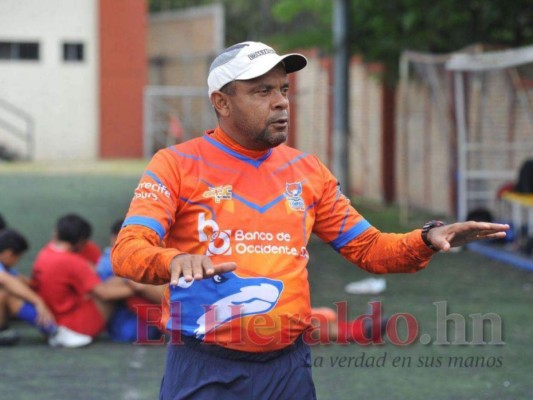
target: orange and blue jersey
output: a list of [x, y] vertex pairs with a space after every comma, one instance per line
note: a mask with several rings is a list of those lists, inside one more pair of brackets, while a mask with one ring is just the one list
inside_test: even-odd
[[253, 152], [242, 148], [218, 128], [202, 137], [159, 151], [149, 163], [136, 189], [126, 218], [113, 252], [113, 265], [116, 273], [140, 282], [159, 284], [170, 281], [170, 260], [180, 253], [208, 255], [214, 264], [229, 261], [237, 262], [237, 270], [207, 279], [187, 283], [182, 278], [176, 287], [166, 287], [162, 323], [167, 329], [180, 331], [185, 335], [233, 349], [256, 352], [277, 350], [291, 344], [308, 326], [311, 309], [307, 269], [308, 258], [307, 244], [313, 232], [349, 260], [374, 273], [397, 272], [413, 272], [425, 266], [433, 252], [422, 242], [419, 230], [406, 234], [385, 234], [378, 231], [352, 207], [348, 198], [343, 195], [335, 178], [317, 157], [283, 145], [261, 152]]

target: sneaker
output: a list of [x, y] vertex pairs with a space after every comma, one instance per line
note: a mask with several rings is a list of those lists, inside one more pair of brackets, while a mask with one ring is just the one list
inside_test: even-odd
[[15, 330], [8, 328], [4, 328], [0, 330], [0, 346], [11, 346], [15, 344], [20, 340], [20, 336], [19, 335]]
[[49, 336], [48, 340], [48, 344], [52, 347], [60, 347], [73, 348], [82, 347], [88, 345], [93, 341], [92, 337], [87, 335], [76, 332], [66, 327], [62, 326], [58, 326], [55, 334]]
[[383, 278], [368, 278], [360, 281], [352, 282], [345, 286], [345, 292], [352, 294], [378, 294], [383, 292], [386, 288], [386, 280]]

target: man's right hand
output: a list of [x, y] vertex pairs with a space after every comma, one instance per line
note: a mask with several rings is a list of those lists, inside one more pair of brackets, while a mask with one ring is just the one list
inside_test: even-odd
[[208, 256], [202, 255], [181, 254], [172, 259], [170, 269], [171, 267], [171, 277], [170, 284], [176, 286], [181, 275], [187, 283], [195, 280], [199, 280], [211, 277], [215, 275], [235, 270], [238, 265], [234, 262], [226, 262], [217, 264], [213, 264]]

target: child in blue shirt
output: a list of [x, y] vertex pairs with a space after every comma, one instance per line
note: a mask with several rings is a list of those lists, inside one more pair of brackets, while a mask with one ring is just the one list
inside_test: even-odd
[[[113, 315], [107, 323], [107, 331], [110, 337], [113, 341], [124, 342], [139, 342], [139, 329], [143, 330], [143, 336], [150, 340], [156, 340], [161, 337], [161, 333], [155, 326], [147, 324], [143, 319], [144, 315], [131, 311], [137, 307], [140, 303], [153, 309], [160, 306], [163, 291], [161, 287], [151, 285], [137, 284], [137, 289], [140, 296], [124, 301], [117, 305]], [[96, 268], [97, 273], [103, 281], [115, 276], [112, 266], [111, 259], [111, 250], [115, 242], [123, 223], [123, 219], [114, 222], [111, 227], [110, 238], [110, 245], [104, 249], [103, 253], [98, 262]]]
[[0, 345], [13, 345], [19, 340], [19, 335], [8, 326], [9, 318], [17, 318], [25, 321], [32, 325], [37, 327], [46, 335], [54, 334], [57, 328], [52, 314], [42, 299], [32, 290], [23, 276], [18, 274], [14, 267], [29, 246], [24, 236], [12, 229], [2, 229], [0, 233]]

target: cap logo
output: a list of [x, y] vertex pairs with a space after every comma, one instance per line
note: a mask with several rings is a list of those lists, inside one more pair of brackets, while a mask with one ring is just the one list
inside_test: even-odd
[[213, 60], [210, 66], [207, 81], [209, 98], [216, 91], [218, 91], [228, 83], [237, 80], [248, 80], [256, 78], [275, 68], [278, 64], [282, 63], [287, 74], [300, 70], [306, 66], [307, 60], [303, 55], [295, 53], [280, 55], [271, 47], [263, 43], [259, 42], [248, 41], [236, 44], [226, 49]]
[[263, 49], [247, 55], [250, 60], [253, 60], [263, 55], [270, 54], [275, 54], [275, 51], [272, 49]]

